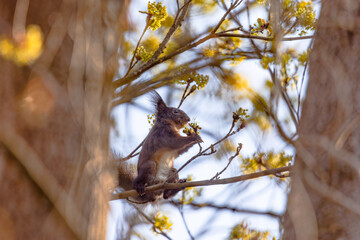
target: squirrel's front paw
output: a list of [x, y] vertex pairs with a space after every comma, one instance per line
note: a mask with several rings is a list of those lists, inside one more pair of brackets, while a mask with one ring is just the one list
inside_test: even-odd
[[179, 179], [178, 183], [183, 183], [187, 182], [187, 179]]
[[196, 143], [202, 143], [203, 141], [201, 137], [199, 136], [201, 135], [195, 134], [193, 136], [195, 140]]
[[[179, 178], [178, 183], [183, 183], [187, 182], [187, 179], [180, 179]], [[183, 188], [181, 188], [181, 190], [185, 189], [185, 187]]]
[[142, 184], [138, 183], [140, 184], [135, 184], [134, 187], [137, 192], [140, 196], [143, 196], [145, 193], [145, 186], [146, 188], [145, 184]]

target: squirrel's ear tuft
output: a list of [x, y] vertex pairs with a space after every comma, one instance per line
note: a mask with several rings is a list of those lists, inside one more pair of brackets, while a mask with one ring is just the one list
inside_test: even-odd
[[165, 103], [161, 97], [156, 91], [153, 91], [151, 92], [152, 96], [152, 101], [154, 104], [156, 108], [156, 112], [159, 113], [164, 112], [167, 107]]

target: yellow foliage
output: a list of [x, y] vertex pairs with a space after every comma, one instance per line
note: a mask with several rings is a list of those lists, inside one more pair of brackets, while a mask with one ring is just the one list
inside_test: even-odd
[[263, 132], [264, 131], [268, 131], [272, 129], [272, 125], [268, 117], [265, 116], [261, 114], [262, 115], [258, 115], [255, 119], [255, 120], [257, 124]]
[[282, 167], [287, 166], [292, 161], [293, 157], [294, 156], [288, 155], [283, 151], [279, 153], [269, 152], [265, 153], [263, 152], [255, 153], [252, 157], [248, 157], [242, 158], [242, 162], [240, 167], [243, 172], [243, 173], [247, 174], [255, 172], [262, 170]]
[[148, 13], [147, 11], [148, 16], [150, 16], [149, 24], [149, 28], [153, 31], [161, 27], [161, 22], [165, 21], [168, 15], [166, 10], [166, 6], [164, 6], [163, 7], [162, 2], [155, 3], [157, 2], [148, 2]]
[[237, 73], [233, 73], [235, 74], [231, 74], [227, 75], [225, 79], [224, 80], [230, 85], [236, 88], [236, 90], [246, 90], [250, 89], [248, 82], [246, 78]]
[[142, 42], [142, 46], [147, 50], [145, 51], [152, 52], [156, 51], [159, 46], [160, 42], [159, 38], [153, 34], [149, 34], [151, 35]]
[[260, 231], [254, 230], [249, 228], [247, 224], [244, 221], [234, 226], [231, 231], [230, 235], [228, 239], [231, 240], [250, 240], [254, 239], [261, 240], [268, 240], [269, 238], [270, 233], [267, 231]]
[[163, 27], [168, 28], [172, 26], [174, 22], [174, 18], [172, 16], [168, 16], [163, 22], [162, 25]]
[[308, 60], [309, 54], [309, 50], [308, 50], [306, 51], [305, 51], [302, 53], [298, 55], [298, 60], [300, 64], [304, 66], [305, 64]]
[[[223, 50], [228, 53], [233, 51], [240, 47], [242, 42], [241, 38], [235, 37], [227, 37], [229, 38], [224, 38], [220, 40], [217, 44], [217, 46], [218, 48]], [[237, 33], [237, 31], [233, 32], [236, 33]]]
[[269, 68], [269, 64], [272, 63], [274, 63], [275, 59], [274, 57], [270, 57], [266, 55], [265, 54], [262, 58], [260, 63], [264, 69], [268, 69]]
[[203, 12], [204, 13], [210, 12], [210, 11], [214, 10], [217, 5], [217, 2], [213, 0], [194, 0], [191, 2], [195, 5], [193, 6], [199, 7], [199, 11]]
[[306, 30], [314, 30], [316, 20], [312, 2], [310, 1], [308, 2], [302, 1], [297, 4], [296, 14], [295, 12], [295, 14], [299, 22], [300, 26], [305, 27]]
[[[195, 71], [190, 71], [192, 72], [186, 73], [176, 78], [174, 78], [174, 83], [180, 84], [181, 85], [185, 85], [189, 83], [193, 82], [196, 84], [192, 86], [193, 90], [194, 91], [203, 89], [207, 84], [209, 80], [209, 76], [207, 75], [199, 74], [199, 73]], [[181, 72], [185, 72], [189, 69], [183, 68], [179, 68], [179, 73]]]
[[242, 57], [237, 57], [232, 59], [232, 61], [230, 65], [233, 66], [235, 66], [239, 64], [244, 60], [247, 58], [244, 56], [240, 56]]
[[212, 57], [217, 53], [217, 49], [211, 48], [203, 48], [202, 51], [204, 56], [208, 57]]
[[[163, 54], [165, 55], [169, 54], [173, 52], [177, 49], [179, 48], [179, 44], [178, 43], [174, 41], [170, 41], [170, 43], [169, 41], [165, 49], [164, 50]], [[164, 55], [159, 55], [162, 56]]]
[[41, 30], [39, 26], [35, 25], [29, 25], [26, 30], [25, 35], [20, 42], [16, 42], [9, 39], [5, 37], [0, 37], [0, 55], [4, 58], [15, 63], [20, 66], [33, 63], [42, 53], [43, 41], [43, 35]]
[[257, 3], [262, 5], [266, 5], [264, 4], [268, 1], [266, 0], [256, 0]]
[[158, 212], [156, 216], [155, 215], [153, 219], [154, 221], [154, 230], [160, 230], [162, 232], [167, 230], [171, 230], [171, 226], [174, 224], [170, 221], [169, 217], [165, 214], [163, 216], [162, 212]]
[[149, 61], [153, 55], [153, 53], [151, 52], [146, 51], [146, 49], [142, 46], [139, 48], [138, 49], [136, 55], [137, 59], [140, 59], [145, 62]]

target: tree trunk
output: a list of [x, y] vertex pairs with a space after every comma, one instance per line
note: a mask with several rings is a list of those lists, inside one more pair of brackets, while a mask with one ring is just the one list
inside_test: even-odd
[[127, 1], [105, 0], [106, 1], [78, 0], [49, 1], [45, 0], [19, 0], [15, 1], [3, 1], [0, 6], [0, 39], [16, 39], [20, 43], [25, 28], [32, 24], [39, 26], [44, 36], [42, 55], [33, 63], [28, 62], [24, 64], [0, 56], [1, 85], [0, 92], [0, 238], [9, 240], [17, 239], [105, 239], [109, 192], [114, 183], [115, 172], [109, 168], [109, 138], [111, 102], [113, 91], [111, 82], [118, 69], [118, 49], [122, 35], [120, 31], [126, 24]]
[[298, 140], [294, 144], [296, 148], [296, 170], [293, 178], [284, 225], [284, 239], [359, 239], [360, 233], [360, 190], [359, 186], [360, 154], [360, 71], [360, 30], [359, 26], [360, 12], [360, 2], [353, 0], [322, 1], [321, 15], [318, 22], [314, 47], [310, 57], [309, 83], [306, 97], [303, 107]]

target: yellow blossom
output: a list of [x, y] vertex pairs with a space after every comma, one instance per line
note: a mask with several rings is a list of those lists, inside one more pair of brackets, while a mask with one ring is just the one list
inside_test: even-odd
[[300, 64], [304, 66], [307, 61], [308, 61], [309, 51], [308, 49], [307, 51], [305, 51], [302, 53], [298, 55], [298, 60]]
[[149, 34], [151, 35], [142, 42], [142, 46], [149, 52], [155, 52], [159, 46], [160, 42], [159, 38], [153, 34]]
[[156, 216], [153, 218], [154, 222], [154, 230], [160, 230], [162, 232], [166, 230], [171, 230], [171, 227], [173, 224], [170, 220], [168, 216], [165, 213], [163, 216], [162, 212], [158, 212]]
[[9, 39], [5, 37], [0, 37], [0, 55], [4, 58], [15, 63], [20, 66], [33, 63], [41, 54], [42, 52], [43, 39], [43, 35], [41, 30], [39, 26], [35, 25], [29, 25], [26, 30], [25, 36], [23, 38], [20, 42], [16, 42]]
[[201, 49], [203, 50], [203, 55], [207, 57], [213, 57], [216, 53], [216, 49], [210, 48], [205, 48]]
[[165, 20], [163, 21], [162, 26], [166, 28], [168, 28], [172, 26], [174, 22], [174, 18], [171, 16], [167, 16]]
[[157, 2], [148, 2], [148, 11], [147, 13], [150, 18], [149, 23], [149, 28], [153, 31], [161, 27], [161, 22], [165, 21], [168, 15], [166, 10], [166, 6], [164, 6], [163, 7], [162, 2], [155, 3]]
[[268, 69], [269, 68], [269, 64], [274, 62], [275, 60], [275, 58], [274, 57], [270, 57], [266, 55], [262, 57], [261, 62], [260, 62], [262, 66], [264, 69]]
[[263, 132], [270, 130], [272, 127], [272, 125], [268, 118], [269, 117], [267, 117], [263, 115], [258, 115], [255, 119], [255, 120], [262, 131], [265, 131]]
[[247, 79], [239, 74], [236, 73], [231, 75], [226, 80], [229, 84], [233, 86], [238, 90], [245, 90], [249, 89], [249, 85]]
[[299, 22], [300, 26], [305, 27], [306, 30], [314, 30], [315, 26], [316, 19], [315, 17], [315, 13], [313, 10], [313, 5], [311, 1], [308, 2], [302, 1], [297, 4], [297, 9], [295, 14]]
[[153, 54], [152, 52], [145, 51], [147, 50], [142, 46], [137, 50], [136, 56], [138, 60], [139, 59], [140, 61], [140, 59], [144, 62], [146, 62], [150, 60]]

